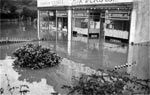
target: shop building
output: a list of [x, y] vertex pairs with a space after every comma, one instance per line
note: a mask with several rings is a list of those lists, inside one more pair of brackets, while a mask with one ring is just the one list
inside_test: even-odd
[[[102, 38], [107, 39], [112, 38], [127, 42], [128, 43], [134, 42], [138, 43], [141, 41], [136, 40], [140, 38], [136, 38], [137, 35], [141, 35], [136, 30], [138, 25], [137, 24], [138, 12], [137, 14], [138, 9], [134, 6], [139, 6], [138, 2], [142, 3], [139, 1], [141, 0], [137, 0], [135, 4], [135, 0], [38, 0], [38, 29], [39, 39], [43, 39], [44, 38], [48, 39], [50, 38], [57, 39], [61, 39], [62, 35], [67, 40], [71, 40], [72, 38], [73, 37], [78, 35], [85, 36], [89, 38], [99, 39]], [[140, 42], [150, 41], [149, 40], [144, 39]], [[149, 35], [149, 31], [148, 31], [143, 32], [147, 35], [148, 33]], [[143, 38], [142, 35], [141, 38]]]

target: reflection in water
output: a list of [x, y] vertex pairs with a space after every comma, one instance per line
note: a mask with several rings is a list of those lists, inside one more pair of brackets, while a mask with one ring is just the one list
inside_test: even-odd
[[[11, 59], [7, 56], [12, 56], [12, 52], [26, 43], [0, 45], [0, 80], [0, 84], [1, 82], [0, 87], [4, 87], [5, 89], [7, 88], [7, 84], [6, 79], [4, 75], [7, 74], [10, 80], [10, 84], [13, 86], [18, 86], [22, 84], [27, 84], [30, 88], [30, 95], [50, 95], [51, 92], [57, 91], [62, 94], [66, 93], [67, 92], [63, 90], [62, 91], [61, 86], [65, 84], [71, 84], [71, 80], [72, 76], [79, 76], [81, 73], [90, 74], [97, 72], [94, 70], [101, 68], [114, 68], [115, 66], [122, 65], [127, 63], [129, 64], [135, 61], [136, 61], [136, 65], [134, 65], [130, 67], [122, 69], [121, 70], [129, 73], [133, 76], [137, 76], [139, 78], [150, 78], [149, 70], [150, 66], [149, 64], [150, 60], [150, 43], [143, 43], [145, 44], [149, 44], [149, 46], [136, 46], [138, 45], [133, 46], [129, 45], [130, 46], [120, 44], [116, 44], [108, 42], [101, 41], [96, 39], [89, 39], [86, 37], [82, 37], [72, 38], [72, 41], [64, 41], [63, 36], [59, 34], [59, 38], [55, 41], [51, 41], [33, 42], [31, 43], [38, 44], [39, 44], [45, 47], [51, 48], [53, 50], [60, 56], [64, 58], [59, 66], [53, 68], [49, 68], [40, 70], [33, 70], [14, 67], [12, 67], [13, 59]], [[18, 24], [19, 23], [13, 24], [15, 25], [10, 24], [10, 30], [3, 26], [7, 25], [8, 24], [3, 24], [2, 31], [1, 30], [2, 37], [29, 37], [33, 36], [33, 38], [37, 36], [36, 32], [32, 32], [34, 31], [33, 26], [29, 27], [25, 24], [24, 26], [20, 26], [19, 25], [20, 29], [19, 31]], [[22, 29], [25, 25], [26, 28]], [[15, 95], [18, 95], [17, 91]], [[16, 32], [11, 32], [14, 31]], [[28, 34], [30, 35], [25, 35]]]
[[[132, 63], [132, 62], [136, 61], [137, 64], [127, 68], [122, 69], [123, 71], [127, 71], [129, 73], [133, 76], [137, 76], [139, 78], [149, 78], [149, 55], [148, 57], [149, 51], [149, 47], [147, 46], [129, 46], [129, 48], [126, 46], [123, 47], [117, 44], [108, 43], [104, 42], [105, 43], [99, 43], [95, 41], [92, 43], [85, 43], [74, 41], [69, 42], [59, 41], [55, 42], [55, 41], [51, 42], [47, 41], [48, 42], [34, 42], [34, 44], [41, 44], [42, 46], [50, 48], [55, 51], [59, 55], [63, 57], [64, 58], [59, 66], [53, 68], [49, 68], [40, 70], [33, 70], [14, 67], [12, 67], [13, 59], [11, 59], [7, 56], [12, 56], [12, 52], [17, 48], [27, 43], [3, 45], [0, 46], [1, 51], [3, 51], [1, 57], [0, 63], [1, 77], [1, 82], [3, 87], [6, 88], [6, 84], [4, 74], [8, 74], [8, 76], [11, 81], [11, 85], [16, 86], [23, 84], [29, 85], [32, 94], [30, 95], [48, 95], [52, 92], [57, 91], [62, 94], [63, 94], [67, 93], [63, 89], [62, 91], [61, 86], [65, 84], [71, 84], [71, 80], [72, 76], [79, 76], [81, 73], [88, 74], [96, 73], [96, 69], [101, 68], [114, 68], [116, 64], [117, 65], [128, 63]], [[40, 89], [39, 92], [36, 92], [37, 89]], [[118, 52], [116, 49], [113, 48], [118, 48]]]
[[[113, 68], [116, 66], [120, 65], [129, 64], [136, 61], [137, 65], [141, 63], [145, 64], [144, 66], [148, 67], [145, 65], [148, 64], [149, 60], [148, 54], [149, 48], [148, 46], [130, 46], [130, 44], [128, 49], [128, 46], [123, 46], [118, 44], [106, 43], [107, 42], [100, 43], [97, 41], [90, 43], [85, 43], [74, 41], [67, 42], [65, 41], [56, 41], [58, 42], [52, 41], [48, 41], [46, 42], [40, 42], [41, 45], [45, 47], [51, 48], [53, 50], [59, 55], [64, 58], [68, 58], [70, 60], [74, 61], [78, 63], [82, 63], [94, 69], [103, 68]], [[16, 49], [25, 44], [27, 43], [22, 43], [18, 44], [0, 45], [1, 53], [0, 59], [5, 59], [5, 56], [12, 56], [12, 52]], [[132, 69], [131, 67], [126, 71], [130, 72]], [[34, 42], [32, 43], [39, 44], [38, 42]], [[125, 71], [127, 70], [125, 69], [124, 69]]]

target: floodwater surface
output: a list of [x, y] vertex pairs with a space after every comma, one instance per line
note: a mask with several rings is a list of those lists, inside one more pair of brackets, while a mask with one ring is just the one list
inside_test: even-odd
[[[67, 91], [68, 90], [61, 89], [62, 86], [66, 84], [68, 85], [72, 83], [72, 77], [74, 76], [78, 76], [81, 74], [91, 74], [95, 73], [97, 69], [101, 68], [102, 69], [113, 69], [117, 66], [120, 66], [126, 64], [131, 64], [135, 62], [137, 63], [132, 65], [126, 68], [117, 69], [117, 70], [126, 72], [131, 74], [131, 76], [135, 76], [139, 78], [146, 79], [150, 78], [149, 70], [150, 66], [149, 64], [150, 60], [150, 43], [144, 43], [137, 45], [129, 45], [109, 42], [107, 41], [95, 39], [89, 39], [86, 37], [73, 37], [71, 41], [56, 40], [52, 41], [47, 41], [31, 42], [11, 44], [6, 44], [0, 45], [0, 88], [4, 88], [4, 95], [11, 95], [10, 91], [8, 91], [8, 84], [12, 87], [19, 87], [22, 85], [27, 85], [30, 92], [27, 93], [27, 95], [52, 95], [51, 93], [55, 92], [59, 92], [59, 95], [66, 95]], [[12, 60], [13, 55], [12, 53], [18, 48], [26, 44], [27, 43], [32, 43], [41, 45], [44, 47], [50, 48], [54, 51], [60, 56], [63, 57], [61, 64], [53, 68], [49, 68], [38, 70], [34, 70], [22, 68], [15, 67], [12, 65], [14, 60], [13, 58]], [[0, 32], [2, 34], [1, 37], [10, 36], [19, 37], [23, 37], [36, 38], [37, 34], [36, 35], [37, 31], [32, 25], [28, 27], [27, 25], [26, 27], [26, 33], [20, 30], [21, 34], [18, 30], [19, 29], [23, 29], [22, 26], [18, 26], [21, 24], [10, 24], [8, 25], [13, 26], [8, 28], [6, 22], [5, 24]], [[13, 91], [13, 95], [20, 95], [18, 89], [17, 89]], [[4, 32], [9, 31], [9, 34]], [[35, 34], [34, 36], [32, 35]]]

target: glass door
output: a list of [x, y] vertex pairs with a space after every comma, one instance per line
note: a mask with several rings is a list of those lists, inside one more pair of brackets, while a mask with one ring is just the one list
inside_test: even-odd
[[100, 20], [100, 10], [95, 10], [97, 11], [90, 11], [89, 22], [89, 38], [97, 38], [98, 39], [100, 35], [100, 23], [101, 25]]
[[68, 34], [67, 28], [68, 24], [67, 26], [68, 22], [68, 21], [67, 17], [57, 17], [57, 21], [58, 31], [57, 30], [58, 34], [58, 39], [63, 40], [67, 40], [67, 32]]

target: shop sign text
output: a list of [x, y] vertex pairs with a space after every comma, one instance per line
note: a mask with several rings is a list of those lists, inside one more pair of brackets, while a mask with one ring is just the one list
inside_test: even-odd
[[133, 2], [133, 0], [73, 0], [72, 5], [84, 5], [97, 4], [101, 4], [114, 3], [120, 3], [123, 2], [121, 3], [128, 2]]
[[70, 6], [71, 5], [71, 1], [69, 0], [37, 0], [38, 4], [38, 7], [42, 7], [55, 6]]
[[76, 17], [88, 17], [88, 12], [86, 11], [74, 11], [73, 15], [74, 14], [73, 16]]
[[108, 13], [110, 14], [106, 15], [106, 18], [118, 18], [125, 19], [129, 20], [129, 16], [130, 17], [128, 13]]
[[60, 17], [59, 16], [61, 17], [62, 16], [67, 16], [67, 11], [57, 11], [56, 14], [56, 16]]

